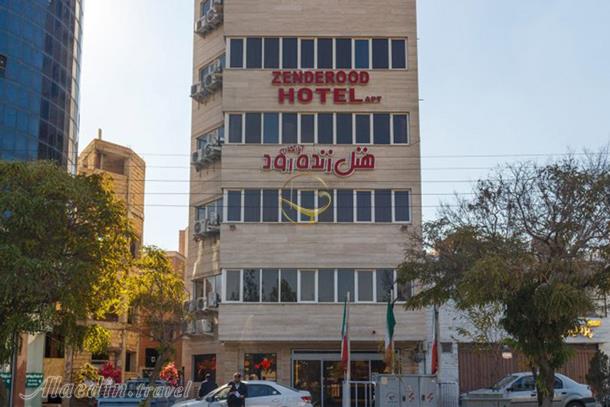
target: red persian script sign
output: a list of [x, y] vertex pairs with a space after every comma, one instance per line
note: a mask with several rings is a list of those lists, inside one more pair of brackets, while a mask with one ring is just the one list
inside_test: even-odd
[[305, 171], [317, 171], [335, 175], [341, 177], [349, 177], [359, 170], [371, 170], [375, 168], [375, 156], [369, 153], [367, 147], [357, 147], [349, 156], [337, 159], [334, 155], [334, 151], [331, 149], [310, 153], [304, 153], [304, 145], [292, 145], [279, 150], [278, 154], [273, 157], [266, 153], [263, 158], [263, 170], [272, 170], [285, 173], [291, 173]]
[[336, 104], [350, 104], [381, 103], [382, 96], [374, 96], [358, 97], [355, 86], [363, 86], [369, 83], [371, 77], [367, 71], [358, 71], [354, 70], [348, 71], [336, 71], [314, 70], [310, 71], [292, 70], [285, 71], [273, 71], [272, 84], [278, 86], [278, 100], [280, 104], [290, 103], [309, 104], [315, 99], [325, 105], [329, 100]]

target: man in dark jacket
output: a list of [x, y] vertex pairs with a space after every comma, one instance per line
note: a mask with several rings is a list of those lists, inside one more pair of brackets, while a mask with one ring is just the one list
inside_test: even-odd
[[216, 383], [212, 380], [211, 375], [210, 373], [206, 373], [205, 376], [204, 380], [201, 384], [199, 389], [198, 396], [201, 400], [203, 398], [212, 391], [214, 390], [218, 387]]
[[240, 373], [235, 373], [233, 376], [233, 381], [229, 382], [228, 385], [230, 389], [227, 401], [228, 407], [245, 407], [245, 400], [248, 394], [247, 387], [245, 383], [241, 382], [241, 377]]

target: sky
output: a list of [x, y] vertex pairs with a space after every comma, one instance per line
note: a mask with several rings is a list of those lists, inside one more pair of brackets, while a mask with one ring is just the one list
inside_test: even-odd
[[[522, 160], [549, 161], [568, 151], [580, 152], [585, 148], [596, 150], [610, 142], [610, 0], [520, 0], [418, 0], [418, 21], [422, 167], [424, 220], [433, 219], [440, 202], [451, 202], [453, 192], [468, 193], [474, 180], [485, 176], [497, 164]], [[79, 150], [83, 149], [103, 128], [103, 138], [132, 148], [146, 160], [145, 241], [171, 251], [178, 247], [178, 230], [187, 226], [191, 101], [188, 96], [192, 78], [193, 0], [86, 0], [85, 11], [80, 113], [81, 117]]]

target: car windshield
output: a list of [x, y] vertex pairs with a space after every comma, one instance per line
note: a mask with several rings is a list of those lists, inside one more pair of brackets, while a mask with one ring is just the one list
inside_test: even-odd
[[518, 377], [514, 375], [510, 375], [505, 377], [492, 386], [491, 389], [495, 390], [499, 390], [503, 388]]

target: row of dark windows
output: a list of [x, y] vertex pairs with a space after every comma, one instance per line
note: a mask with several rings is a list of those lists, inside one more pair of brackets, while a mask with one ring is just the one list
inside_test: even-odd
[[407, 69], [407, 40], [403, 38], [322, 38], [272, 37], [249, 37], [245, 38], [229, 38], [229, 68], [264, 69]]
[[[294, 189], [244, 189], [225, 191], [226, 212], [223, 218], [226, 222], [274, 223], [279, 222], [296, 222], [309, 223], [313, 222], [328, 223], [407, 223], [411, 221], [411, 195], [409, 190], [371, 189], [298, 190]], [[302, 208], [311, 209], [319, 209], [317, 215], [308, 216], [302, 211], [297, 211], [290, 203], [295, 204]], [[221, 217], [223, 202], [219, 200], [213, 209], [215, 216]], [[209, 203], [205, 207], [210, 215]]]
[[390, 299], [403, 301], [411, 296], [411, 284], [398, 284], [396, 271], [392, 269], [367, 269], [359, 270], [346, 268], [336, 269], [298, 269], [294, 268], [270, 269], [249, 268], [251, 269], [224, 270], [226, 280], [224, 301], [228, 302], [269, 303], [293, 303], [297, 302], [312, 303], [329, 303], [344, 302], [349, 292], [351, 302], [360, 302], [369, 303], [373, 302], [384, 303]]
[[228, 113], [228, 143], [265, 144], [292, 144], [303, 143], [326, 144], [409, 144], [409, 115], [404, 113], [285, 113], [267, 112], [269, 113]]

